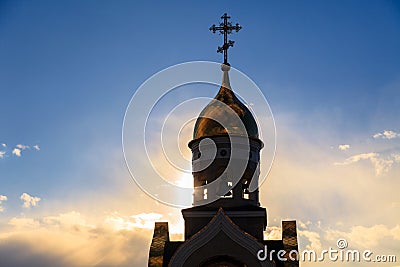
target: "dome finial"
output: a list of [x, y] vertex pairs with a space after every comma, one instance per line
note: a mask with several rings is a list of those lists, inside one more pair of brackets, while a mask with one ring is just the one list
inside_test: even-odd
[[223, 72], [222, 82], [221, 86], [230, 90], [231, 90], [230, 82], [229, 78], [229, 74], [228, 73], [230, 69], [230, 66], [226, 64], [221, 64], [221, 69]]

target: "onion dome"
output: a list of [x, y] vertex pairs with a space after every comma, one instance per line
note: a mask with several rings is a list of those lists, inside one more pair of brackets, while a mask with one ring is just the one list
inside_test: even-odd
[[[218, 93], [214, 98], [202, 111], [197, 119], [194, 129], [193, 138], [194, 140], [200, 138], [225, 135], [240, 136], [244, 136], [258, 139], [258, 129], [256, 121], [250, 111], [236, 96], [232, 90], [230, 85], [228, 72], [231, 66], [224, 64], [222, 64], [221, 68], [223, 72], [222, 84]], [[239, 117], [243, 124], [244, 125], [238, 125], [237, 116]]]

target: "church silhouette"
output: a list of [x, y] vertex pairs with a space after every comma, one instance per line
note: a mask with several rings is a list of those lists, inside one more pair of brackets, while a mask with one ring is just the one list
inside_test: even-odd
[[194, 182], [193, 207], [181, 210], [185, 222], [184, 241], [171, 241], [169, 237], [168, 222], [156, 222], [152, 241], [149, 253], [148, 266], [155, 267], [169, 266], [206, 267], [219, 266], [229, 267], [238, 266], [242, 267], [271, 266], [300, 266], [296, 258], [298, 251], [296, 221], [282, 221], [282, 240], [264, 240], [264, 232], [267, 226], [267, 214], [266, 209], [260, 206], [258, 184], [260, 164], [260, 152], [263, 147], [263, 142], [259, 138], [258, 126], [255, 119], [249, 109], [238, 99], [230, 85], [229, 76], [230, 66], [227, 59], [228, 49], [235, 43], [227, 38], [232, 31], [239, 31], [242, 27], [238, 24], [232, 25], [226, 13], [220, 18], [224, 21], [218, 26], [213, 25], [210, 29], [214, 33], [218, 31], [224, 35], [224, 43], [217, 51], [224, 54], [224, 62], [221, 66], [222, 74], [222, 83], [219, 91], [215, 97], [202, 111], [196, 121], [192, 140], [188, 145], [192, 152], [192, 171]]

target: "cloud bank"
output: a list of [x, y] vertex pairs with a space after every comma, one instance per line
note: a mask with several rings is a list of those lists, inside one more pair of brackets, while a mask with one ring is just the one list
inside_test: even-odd
[[9, 220], [8, 225], [11, 229], [6, 233], [0, 235], [0, 267], [38, 266], [45, 267], [51, 267], [56, 266], [60, 267], [97, 266], [121, 267], [130, 266], [143, 266], [143, 262], [146, 262], [152, 234], [151, 230], [147, 229], [147, 223], [160, 216], [153, 214], [140, 214], [131, 216], [136, 223], [137, 217], [144, 225], [124, 223], [120, 220], [115, 220], [118, 216], [112, 214], [113, 221], [108, 216], [99, 224], [90, 223], [84, 215], [74, 210], [56, 215], [46, 216], [40, 219], [21, 217], [16, 217]]

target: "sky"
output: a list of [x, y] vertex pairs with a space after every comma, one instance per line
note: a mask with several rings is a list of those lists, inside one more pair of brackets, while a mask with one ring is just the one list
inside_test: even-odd
[[[300, 249], [320, 250], [336, 246], [336, 239], [345, 238], [352, 249], [371, 249], [375, 254], [397, 255], [397, 263], [386, 263], [381, 266], [400, 266], [400, 176], [400, 3], [395, 1], [256, 1], [248, 3], [236, 1], [205, 1], [199, 2], [169, 1], [41, 1], [0, 1], [0, 266], [142, 266], [146, 264], [154, 221], [168, 221], [173, 240], [182, 240], [183, 226], [180, 208], [163, 204], [144, 193], [133, 180], [125, 163], [121, 138], [125, 112], [133, 95], [146, 80], [159, 71], [177, 64], [193, 61], [221, 62], [222, 56], [215, 51], [223, 38], [207, 30], [226, 12], [244, 27], [241, 31], [232, 35], [235, 45], [229, 51], [229, 63], [255, 81], [268, 101], [275, 119], [277, 142], [275, 160], [268, 178], [260, 188], [261, 205], [267, 208], [268, 218], [267, 238], [279, 238], [281, 220], [297, 219]], [[200, 90], [210, 97], [216, 94], [218, 87], [202, 85], [189, 91]], [[163, 113], [173, 101], [167, 98], [154, 119], [162, 119]], [[192, 138], [189, 124], [178, 141], [184, 143]], [[305, 263], [301, 266], [341, 266], [345, 263]], [[190, 186], [190, 175], [181, 175], [179, 182]], [[348, 263], [347, 266], [362, 266], [368, 263]], [[190, 150], [182, 148], [184, 156], [190, 155]], [[136, 112], [141, 115], [144, 111], [138, 105]]]

